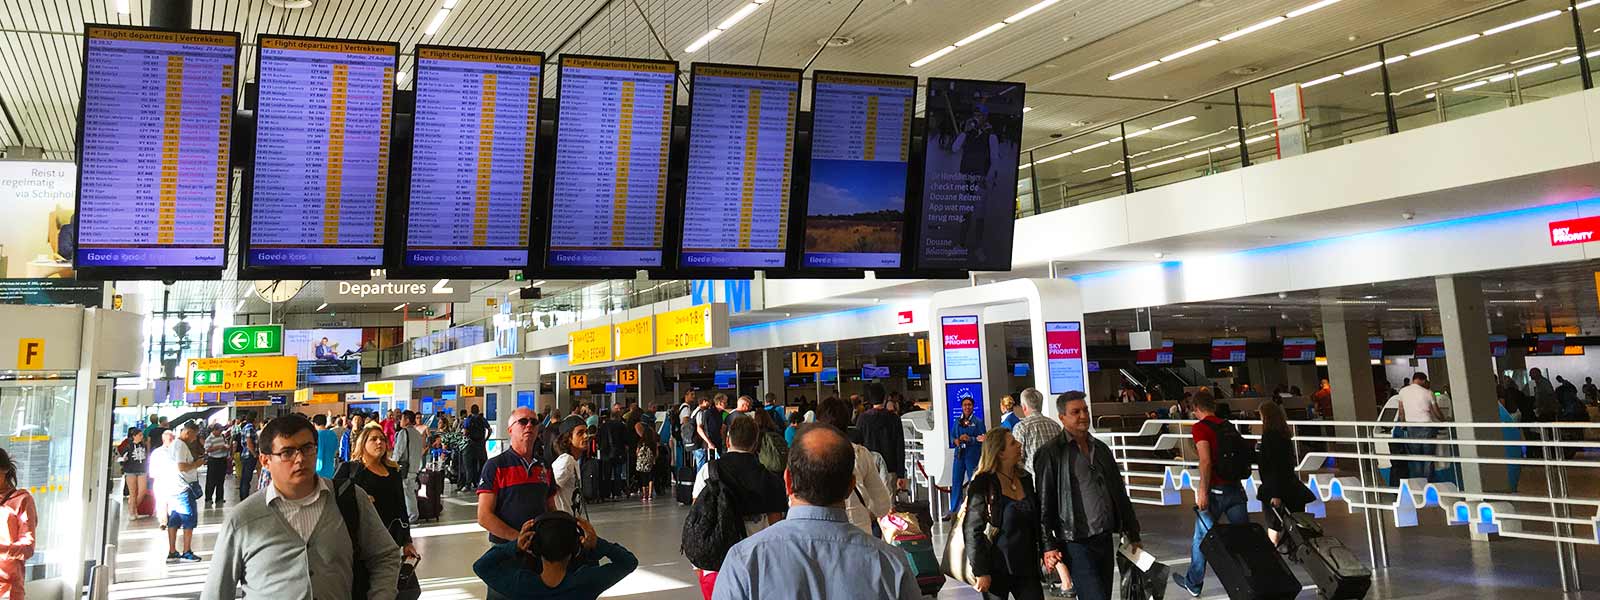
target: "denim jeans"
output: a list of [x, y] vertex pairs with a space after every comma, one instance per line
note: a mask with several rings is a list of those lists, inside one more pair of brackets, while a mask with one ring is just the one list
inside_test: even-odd
[[695, 473], [698, 473], [710, 459], [709, 457], [710, 451], [709, 449], [700, 448], [692, 451], [695, 469]]
[[238, 484], [239, 500], [241, 501], [252, 493], [252, 486], [256, 473], [259, 468], [258, 461], [255, 456], [246, 452], [241, 454], [240, 460], [241, 464], [241, 473]]
[[1114, 562], [1113, 533], [1106, 532], [1084, 539], [1068, 542], [1063, 557], [1079, 600], [1111, 600], [1114, 574]]
[[1207, 509], [1197, 518], [1192, 543], [1190, 564], [1186, 576], [1186, 582], [1196, 591], [1200, 590], [1204, 582], [1206, 563], [1201, 550], [1202, 541], [1212, 525], [1217, 522], [1218, 516], [1225, 516], [1229, 524], [1240, 524], [1248, 522], [1248, 501], [1242, 486], [1234, 484], [1225, 487], [1213, 488], [1208, 492], [1209, 502]]
[[[1409, 461], [1409, 477], [1431, 479], [1435, 464], [1433, 460]], [[1406, 426], [1404, 436], [1408, 439], [1435, 439], [1435, 428], [1423, 426]], [[1422, 456], [1431, 456], [1436, 454], [1437, 445], [1426, 443], [1420, 444], [1404, 444], [1406, 454]]]

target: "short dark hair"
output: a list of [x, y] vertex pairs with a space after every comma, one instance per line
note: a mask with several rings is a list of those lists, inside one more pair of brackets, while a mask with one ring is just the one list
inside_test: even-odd
[[1073, 401], [1087, 401], [1087, 396], [1085, 392], [1079, 391], [1070, 391], [1058, 395], [1056, 402], [1059, 415], [1065, 415], [1067, 404]]
[[801, 427], [797, 433], [794, 446], [788, 454], [787, 465], [791, 493], [807, 503], [820, 506], [831, 506], [843, 502], [852, 491], [855, 460], [855, 453], [852, 445], [840, 430], [829, 425], [820, 423], [811, 423]]
[[478, 415], [480, 412], [480, 408], [478, 404], [471, 404], [469, 410], [470, 414], [474, 415]]
[[829, 425], [841, 431], [846, 430], [851, 424], [851, 407], [839, 398], [830, 396], [822, 401], [815, 410], [817, 423]]
[[414, 411], [406, 410], [402, 412], [402, 418], [411, 422], [415, 423], [417, 419], [417, 415]]
[[290, 414], [277, 417], [268, 422], [261, 431], [257, 443], [258, 451], [265, 453], [273, 453], [277, 451], [275, 447], [275, 440], [281, 437], [285, 438], [294, 436], [303, 431], [311, 431], [315, 434], [315, 428], [311, 420], [300, 414]]
[[800, 412], [796, 412], [789, 414], [788, 419], [789, 424], [798, 426], [804, 422], [804, 417]]
[[866, 384], [864, 388], [866, 405], [877, 406], [884, 404], [887, 393], [885, 386], [881, 383], [874, 381]]
[[312, 423], [318, 428], [322, 428], [327, 426], [327, 418], [325, 414], [315, 414], [311, 419]]
[[535, 556], [550, 561], [568, 560], [578, 554], [581, 541], [582, 531], [574, 518], [562, 511], [555, 511], [533, 524], [534, 534], [526, 551]]
[[1192, 404], [1195, 409], [1202, 410], [1208, 412], [1215, 413], [1217, 409], [1216, 400], [1211, 391], [1202, 387], [1195, 394], [1192, 400]]
[[733, 447], [743, 450], [755, 450], [759, 439], [760, 428], [753, 418], [736, 418], [728, 425], [727, 442]]
[[1428, 374], [1419, 371], [1414, 373], [1411, 378], [1412, 381], [1416, 381], [1419, 380], [1424, 381], [1428, 381]]

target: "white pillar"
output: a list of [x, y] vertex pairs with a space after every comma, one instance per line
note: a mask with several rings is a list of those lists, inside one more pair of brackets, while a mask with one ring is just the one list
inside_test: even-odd
[[[1368, 327], [1366, 322], [1346, 314], [1344, 306], [1326, 300], [1321, 308], [1335, 421], [1371, 421], [1376, 419], [1378, 412], [1368, 345]], [[1352, 436], [1356, 433], [1347, 428], [1339, 428], [1339, 436]]]
[[[1481, 282], [1477, 277], [1446, 276], [1436, 278], [1436, 282], [1449, 376], [1448, 383], [1454, 420], [1458, 422], [1499, 422], [1499, 408], [1496, 385], [1488, 340], [1487, 316]], [[1464, 490], [1475, 492], [1508, 491], [1507, 471], [1502, 465], [1464, 464], [1459, 466]], [[1457, 435], [1461, 440], [1504, 440], [1503, 433], [1499, 428], [1459, 429]], [[1458, 451], [1462, 457], [1493, 458], [1505, 456], [1503, 448], [1483, 446], [1461, 446]], [[1433, 380], [1434, 390], [1440, 389], [1447, 382]]]
[[768, 349], [761, 351], [762, 375], [759, 401], [765, 403], [765, 395], [769, 393], [777, 395], [781, 405], [787, 403], [784, 373], [784, 354], [781, 349]]

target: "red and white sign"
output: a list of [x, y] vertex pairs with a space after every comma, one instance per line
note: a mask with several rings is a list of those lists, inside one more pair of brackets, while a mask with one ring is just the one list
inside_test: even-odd
[[1489, 335], [1489, 343], [1492, 357], [1503, 357], [1507, 355], [1508, 345], [1509, 344], [1507, 335]]
[[1047, 369], [1050, 393], [1055, 394], [1084, 390], [1084, 370], [1082, 348], [1081, 324], [1077, 322], [1046, 322], [1045, 327], [1045, 338], [1047, 349]]
[[1172, 364], [1174, 356], [1174, 344], [1173, 340], [1167, 339], [1161, 340], [1160, 347], [1135, 351], [1136, 364], [1149, 365]]
[[979, 338], [979, 322], [977, 316], [947, 316], [941, 318], [941, 337], [943, 341], [944, 378], [949, 381], [974, 380], [981, 379], [981, 352]]
[[1556, 246], [1585, 243], [1597, 241], [1596, 235], [1600, 233], [1600, 215], [1575, 219], [1558, 221], [1549, 223], [1549, 234], [1551, 246]]
[[1282, 360], [1299, 362], [1314, 361], [1316, 357], [1316, 351], [1317, 339], [1310, 337], [1296, 337], [1292, 338], [1285, 338], [1283, 342]]
[[1535, 343], [1532, 354], [1541, 355], [1561, 355], [1565, 353], [1567, 333], [1541, 333], [1536, 336]]
[[1245, 362], [1246, 356], [1246, 340], [1242, 338], [1217, 338], [1212, 340], [1210, 358], [1212, 362], [1233, 363]]
[[1413, 354], [1415, 358], [1419, 358], [1440, 359], [1445, 358], [1445, 348], [1442, 336], [1421, 336], [1415, 339], [1415, 348]]
[[898, 325], [908, 325], [914, 323], [914, 311], [910, 310], [906, 310], [897, 312]]

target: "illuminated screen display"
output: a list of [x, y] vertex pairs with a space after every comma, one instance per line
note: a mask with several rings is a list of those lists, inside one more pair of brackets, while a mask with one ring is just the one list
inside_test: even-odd
[[559, 105], [547, 264], [551, 268], [640, 268], [661, 267], [669, 154], [677, 68], [674, 62], [582, 57], [563, 55], [560, 62]]
[[1445, 348], [1442, 336], [1420, 336], [1415, 339], [1414, 358], [1445, 358]]
[[911, 126], [916, 88], [916, 78], [817, 71], [813, 77], [813, 124], [811, 162], [802, 267], [809, 268], [893, 269], [901, 267], [906, 214], [905, 198]]
[[173, 32], [150, 29], [86, 25], [76, 250], [72, 258], [77, 267], [158, 267], [221, 268], [225, 266], [227, 214], [230, 190], [230, 144], [239, 38], [237, 33]]
[[417, 51], [415, 132], [404, 260], [407, 267], [494, 267], [519, 268], [526, 267], [533, 195], [538, 116], [543, 55], [535, 53], [488, 51], [420, 46]]
[[1238, 363], [1246, 361], [1246, 340], [1242, 338], [1217, 338], [1212, 340], [1210, 358], [1211, 362], [1230, 363]]
[[941, 318], [941, 332], [943, 343], [944, 379], [949, 380], [972, 380], [981, 379], [981, 347], [979, 337], [979, 318], [975, 316], [946, 316]]
[[1150, 365], [1172, 364], [1174, 357], [1174, 344], [1173, 340], [1167, 339], [1162, 339], [1159, 347], [1143, 350], [1139, 350], [1135, 352], [1135, 364]]
[[1047, 370], [1051, 395], [1071, 391], [1083, 391], [1085, 387], [1083, 356], [1083, 342], [1080, 322], [1045, 322], [1045, 334], [1047, 349]]
[[1010, 271], [1016, 209], [1017, 183], [1025, 88], [1022, 83], [973, 81], [930, 78], [926, 90], [927, 131], [920, 231], [918, 235], [918, 268], [995, 271]]
[[1299, 362], [1314, 361], [1316, 357], [1317, 338], [1312, 337], [1293, 337], [1284, 339], [1281, 360], [1289, 362]]
[[397, 46], [391, 43], [327, 40], [262, 36], [259, 40], [257, 128], [245, 265], [258, 267], [327, 266], [374, 267], [383, 265], [392, 106]]
[[684, 220], [679, 268], [721, 267], [780, 268], [786, 266], [795, 124], [798, 113], [801, 71], [694, 64], [692, 78]]

